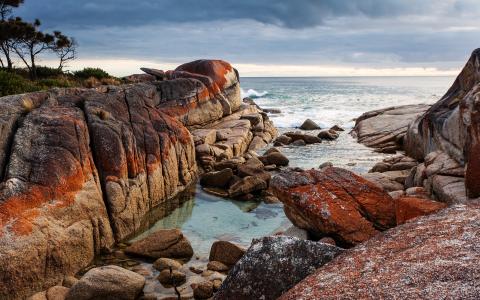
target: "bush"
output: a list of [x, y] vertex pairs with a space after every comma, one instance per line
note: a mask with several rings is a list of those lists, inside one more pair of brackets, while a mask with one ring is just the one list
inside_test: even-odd
[[91, 77], [93, 77], [100, 80], [104, 78], [110, 78], [111, 76], [105, 71], [99, 68], [84, 68], [83, 70], [77, 71], [74, 72], [74, 76], [83, 79], [87, 79]]
[[41, 87], [42, 89], [46, 89], [55, 87], [64, 88], [72, 87], [75, 85], [67, 79], [65, 78], [60, 77], [58, 78], [42, 79], [37, 81], [37, 85]]
[[21, 76], [14, 73], [8, 72], [0, 69], [0, 96], [12, 95], [13, 94], [18, 94], [37, 91], [41, 88], [37, 86], [32, 82], [26, 79]]
[[36, 70], [38, 79], [39, 78], [47, 78], [56, 77], [64, 74], [65, 73], [57, 68], [52, 68], [44, 66], [38, 66]]

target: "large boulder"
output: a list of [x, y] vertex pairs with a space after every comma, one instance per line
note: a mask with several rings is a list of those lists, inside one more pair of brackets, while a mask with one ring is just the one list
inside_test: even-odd
[[372, 111], [365, 113], [356, 120], [355, 126], [352, 132], [357, 138], [359, 142], [375, 149], [380, 152], [393, 153], [397, 150], [401, 150], [403, 145], [403, 141], [408, 129], [409, 125], [415, 121], [415, 119], [428, 109], [429, 105], [420, 104], [418, 105], [409, 105], [393, 107]]
[[272, 178], [270, 185], [276, 195], [284, 204], [284, 209], [287, 216], [297, 227], [306, 229], [317, 236], [331, 236], [344, 245], [354, 245], [369, 239], [382, 230], [395, 226], [395, 205], [393, 199], [384, 191], [372, 183], [349, 171], [333, 167], [328, 167], [323, 169], [303, 171], [287, 170]]
[[190, 243], [186, 237], [184, 237], [181, 231], [177, 229], [166, 229], [162, 230], [159, 230], [142, 239], [135, 242], [125, 249], [125, 253], [135, 255], [151, 258], [153, 259], [164, 258], [190, 259], [193, 255], [193, 250]]
[[397, 224], [402, 224], [411, 219], [421, 216], [430, 214], [447, 207], [447, 204], [428, 199], [412, 197], [401, 197], [395, 200], [396, 202], [396, 216]]
[[268, 300], [277, 298], [301, 280], [312, 273], [318, 268], [330, 261], [337, 255], [341, 253], [342, 249], [328, 244], [299, 239], [291, 237], [281, 236], [274, 236], [253, 240], [252, 244], [245, 254], [230, 272], [220, 289], [215, 295], [214, 299], [263, 299]]
[[295, 299], [478, 299], [480, 295], [480, 287], [478, 283], [480, 271], [478, 246], [480, 242], [480, 232], [478, 222], [480, 218], [480, 204], [473, 204], [466, 205], [456, 205], [431, 215], [420, 218], [389, 230], [354, 248], [343, 253], [302, 281], [282, 296], [280, 300]]
[[188, 126], [205, 124], [226, 116], [239, 109], [242, 102], [240, 92], [239, 77], [238, 73], [229, 63], [219, 60], [199, 60], [181, 65], [174, 70], [165, 72], [166, 80], [156, 82], [157, 88], [160, 92], [160, 97], [155, 98], [155, 105], [162, 111], [179, 120], [184, 124]]
[[422, 160], [430, 153], [438, 151], [447, 154], [465, 169], [465, 186], [468, 197], [473, 198], [480, 197], [480, 184], [478, 179], [480, 175], [480, 125], [478, 97], [480, 90], [480, 49], [476, 49], [472, 54], [465, 66], [444, 96], [410, 126], [405, 143], [405, 149], [408, 155]]
[[76, 284], [74, 284], [67, 294], [65, 300], [92, 300], [97, 299], [114, 300], [134, 300], [141, 292], [145, 283], [145, 278], [137, 273], [112, 265], [90, 269]]

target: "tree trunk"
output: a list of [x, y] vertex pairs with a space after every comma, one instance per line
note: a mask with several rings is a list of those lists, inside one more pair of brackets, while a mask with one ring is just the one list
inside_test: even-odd
[[31, 62], [31, 70], [30, 68], [31, 74], [31, 78], [32, 80], [36, 80], [37, 78], [37, 72], [35, 62], [35, 56], [32, 52], [30, 56]]

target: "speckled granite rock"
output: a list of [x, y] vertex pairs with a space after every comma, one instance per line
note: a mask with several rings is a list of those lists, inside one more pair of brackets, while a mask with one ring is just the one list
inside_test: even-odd
[[331, 260], [337, 255], [343, 251], [340, 248], [327, 244], [283, 236], [273, 236], [255, 240], [245, 254], [230, 272], [220, 289], [215, 295], [214, 299], [235, 299], [239, 300], [262, 299], [268, 300], [275, 299], [305, 277], [314, 272], [316, 268], [320, 267]]
[[419, 218], [413, 221], [389, 230], [343, 253], [292, 288], [279, 299], [283, 300], [330, 299], [478, 299], [480, 295], [480, 287], [477, 283], [480, 279], [480, 248], [480, 232], [479, 228], [480, 212], [480, 204], [476, 202], [466, 205], [456, 205], [429, 216]]

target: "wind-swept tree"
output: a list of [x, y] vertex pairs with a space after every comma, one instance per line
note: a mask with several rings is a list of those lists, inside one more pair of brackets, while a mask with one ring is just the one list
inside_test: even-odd
[[54, 36], [55, 40], [53, 44], [52, 50], [55, 52], [59, 59], [59, 63], [58, 70], [62, 71], [65, 65], [69, 61], [76, 59], [76, 52], [77, 44], [75, 39], [69, 37], [63, 34], [59, 31], [54, 31]]
[[29, 71], [32, 79], [37, 79], [36, 64], [36, 59], [39, 54], [45, 51], [53, 48], [55, 40], [54, 35], [42, 33], [39, 29], [41, 23], [37, 18], [34, 23], [19, 22], [20, 29], [19, 33], [20, 33], [14, 46], [14, 49], [16, 53], [25, 64]]
[[11, 55], [14, 50], [13, 45], [16, 37], [15, 36], [16, 32], [15, 19], [8, 19], [11, 15], [12, 9], [17, 7], [25, 1], [22, 0], [0, 0], [0, 50], [4, 57], [4, 59], [0, 58], [0, 63], [2, 67], [7, 67], [10, 71], [13, 66]]

